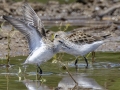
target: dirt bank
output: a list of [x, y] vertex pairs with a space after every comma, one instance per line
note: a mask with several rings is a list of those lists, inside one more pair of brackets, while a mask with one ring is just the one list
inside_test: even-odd
[[[119, 18], [120, 10], [120, 4], [119, 0], [85, 0], [88, 2], [84, 3], [82, 2], [78, 3], [64, 4], [59, 4], [59, 2], [54, 1], [46, 3], [47, 4], [37, 3], [30, 3], [38, 15], [42, 20], [46, 27], [47, 26], [51, 25], [55, 26], [57, 22], [57, 26], [58, 24], [59, 26], [62, 21], [63, 25], [69, 23], [72, 25], [78, 26], [78, 28], [74, 30], [79, 30], [84, 31], [92, 35], [105, 35], [109, 33], [112, 34], [112, 38], [109, 38], [110, 42], [108, 42], [98, 48], [97, 51], [108, 51], [119, 52], [120, 50], [120, 21], [119, 23], [120, 16]], [[8, 24], [3, 24], [5, 25], [1, 26], [0, 37], [0, 51], [1, 49], [0, 57], [4, 57], [7, 55], [8, 51], [9, 49], [10, 51], [10, 55], [13, 56], [28, 55], [28, 47], [27, 42], [24, 36], [19, 32], [15, 30], [12, 30], [12, 27]], [[4, 3], [0, 2], [0, 16], [5, 15], [11, 15], [19, 17], [22, 15], [21, 10], [22, 2], [11, 3], [11, 2]], [[2, 24], [4, 20], [3, 20], [1, 16], [0, 20], [1, 24]], [[80, 25], [80, 29], [79, 27]]]

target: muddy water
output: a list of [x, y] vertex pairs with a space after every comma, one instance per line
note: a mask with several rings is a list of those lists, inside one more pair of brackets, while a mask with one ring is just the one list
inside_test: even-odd
[[[12, 65], [8, 68], [5, 67], [6, 60], [0, 60], [0, 90], [56, 90], [71, 90], [71, 88], [74, 88], [75, 84], [66, 71], [66, 70], [63, 69], [59, 63], [51, 63], [54, 58], [47, 62], [41, 65], [41, 67], [43, 71], [43, 81], [42, 83], [39, 79], [39, 74], [37, 77], [36, 74], [36, 66], [32, 65], [28, 65], [26, 69], [26, 71], [24, 71], [25, 69], [23, 65], [22, 64], [26, 58], [26, 57], [21, 56], [19, 57], [14, 57], [10, 59], [10, 65]], [[78, 83], [77, 89], [73, 89], [76, 90], [106, 90], [104, 89], [111, 90], [119, 90], [120, 88], [119, 84], [120, 80], [119, 75], [120, 77], [120, 62], [119, 64], [120, 57], [120, 53], [116, 53], [110, 52], [106, 53], [98, 52], [96, 53], [95, 62], [93, 63], [91, 63], [91, 56], [88, 57], [89, 63], [89, 68], [87, 69], [85, 69], [85, 63], [81, 56], [78, 65], [79, 68], [77, 73], [74, 65], [74, 57], [68, 55], [64, 55], [62, 62], [66, 64], [67, 65], [69, 70], [73, 76], [73, 77]]]

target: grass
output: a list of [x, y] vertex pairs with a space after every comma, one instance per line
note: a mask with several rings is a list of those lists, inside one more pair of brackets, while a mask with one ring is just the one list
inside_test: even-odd
[[[57, 31], [61, 29], [63, 31], [66, 27], [67, 26], [63, 26], [59, 29], [60, 26], [54, 26], [50, 28], [50, 30], [55, 31]], [[78, 27], [74, 26], [69, 26], [65, 32], [70, 31]]]

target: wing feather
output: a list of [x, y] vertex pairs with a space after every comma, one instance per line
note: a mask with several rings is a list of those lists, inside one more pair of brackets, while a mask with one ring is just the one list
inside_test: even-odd
[[74, 33], [69, 33], [66, 37], [68, 40], [79, 45], [82, 45], [88, 43], [86, 44], [90, 44], [96, 41], [98, 41], [102, 40], [102, 37], [98, 37], [86, 34], [82, 32], [72, 32]]
[[25, 3], [24, 2], [23, 9], [23, 15], [25, 22], [30, 24], [34, 26], [34, 28], [35, 26], [37, 30], [40, 30], [41, 35], [46, 36], [46, 35], [45, 31], [44, 26], [41, 20], [36, 13], [29, 4]]
[[24, 23], [24, 21], [11, 17], [7, 16], [3, 16], [3, 18], [13, 25], [13, 26], [23, 34], [24, 34], [28, 41], [29, 45], [30, 52], [31, 51], [32, 51], [38, 47], [40, 47], [42, 43], [42, 37], [38, 31], [37, 29], [36, 31], [36, 28], [29, 24]]

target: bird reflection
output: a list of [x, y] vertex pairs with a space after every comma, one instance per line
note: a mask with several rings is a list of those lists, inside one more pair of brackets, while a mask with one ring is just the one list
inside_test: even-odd
[[74, 75], [73, 77], [76, 81], [78, 84], [76, 87], [75, 84], [73, 80], [68, 76], [64, 77], [58, 84], [58, 88], [57, 86], [56, 90], [104, 90], [106, 89], [102, 89], [104, 88], [98, 84], [95, 80], [84, 75]]
[[41, 84], [41, 82], [39, 81], [35, 81], [26, 79], [26, 80], [23, 81], [23, 82], [27, 88], [29, 90], [51, 90], [45, 85]]

